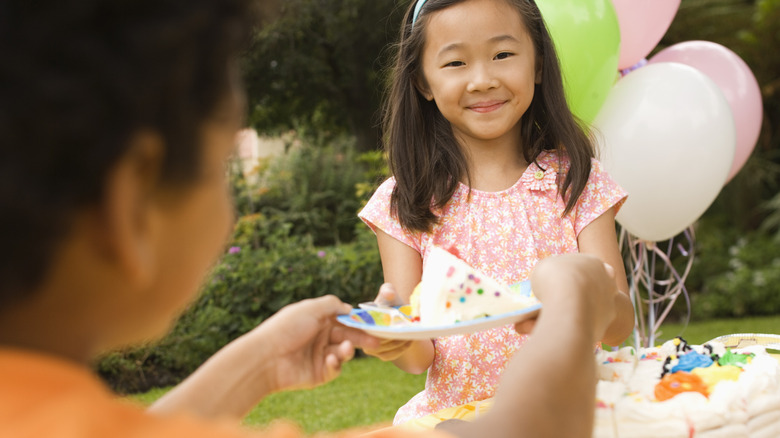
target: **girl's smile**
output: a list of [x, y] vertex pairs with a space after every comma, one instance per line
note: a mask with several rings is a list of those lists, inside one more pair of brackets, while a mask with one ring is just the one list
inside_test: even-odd
[[480, 113], [489, 113], [497, 110], [504, 106], [504, 104], [507, 102], [502, 100], [503, 101], [488, 101], [475, 103], [467, 106], [467, 108], [473, 111]]

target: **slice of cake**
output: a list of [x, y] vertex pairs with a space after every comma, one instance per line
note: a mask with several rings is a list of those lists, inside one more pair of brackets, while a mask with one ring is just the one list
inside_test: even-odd
[[417, 286], [411, 297], [412, 316], [419, 317], [420, 324], [433, 326], [446, 325], [514, 311], [538, 304], [538, 300], [531, 294], [529, 282], [524, 282], [511, 286], [504, 285], [473, 268], [455, 255], [439, 247], [434, 247], [426, 259], [421, 281]]

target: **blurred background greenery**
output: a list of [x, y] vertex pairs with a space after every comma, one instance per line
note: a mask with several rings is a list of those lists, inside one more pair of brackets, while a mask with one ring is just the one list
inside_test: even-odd
[[[276, 0], [264, 2], [263, 24], [243, 58], [243, 71], [249, 99], [248, 118], [251, 126], [267, 136], [294, 133], [283, 154], [261, 160], [249, 179], [237, 162], [230, 168], [238, 220], [229, 247], [204, 285], [201, 295], [185, 312], [167, 337], [156, 342], [106, 353], [94, 366], [114, 389], [126, 393], [175, 384], [227, 342], [250, 329], [287, 303], [332, 292], [351, 304], [372, 299], [383, 277], [373, 234], [355, 216], [378, 183], [387, 176], [380, 145], [378, 114], [388, 62], [407, 0]], [[780, 196], [777, 189], [780, 171], [780, 0], [682, 0], [678, 14], [656, 50], [690, 39], [718, 42], [743, 57], [760, 83], [764, 104], [764, 122], [756, 148], [743, 169], [727, 184], [709, 210], [696, 222], [696, 259], [686, 284], [690, 293], [692, 321], [703, 324], [713, 318], [743, 318], [780, 313]], [[689, 310], [681, 299], [668, 319], [670, 337], [685, 329], [680, 323]], [[726, 323], [712, 327], [740, 327]]]

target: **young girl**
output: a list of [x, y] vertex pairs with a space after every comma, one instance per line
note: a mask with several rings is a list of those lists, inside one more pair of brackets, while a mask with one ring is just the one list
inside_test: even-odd
[[[466, 262], [501, 282], [512, 284], [528, 278], [538, 261], [551, 255], [578, 252], [594, 254], [615, 268], [618, 290], [629, 290], [616, 239], [614, 217], [626, 196], [594, 159], [593, 145], [566, 105], [558, 60], [538, 7], [530, 0], [419, 0], [411, 5], [403, 23], [391, 88], [384, 115], [389, 163], [393, 177], [383, 183], [359, 216], [376, 232], [386, 281], [394, 286], [396, 302], [406, 302], [422, 274], [428, 252], [433, 246], [454, 247]], [[454, 406], [491, 397], [508, 360], [525, 340], [511, 325], [474, 334], [411, 342], [385, 341], [380, 348], [366, 351], [414, 374], [429, 370], [425, 388], [397, 412], [396, 424]], [[633, 327], [633, 309], [626, 293], [618, 294], [618, 312], [602, 341], [615, 346], [627, 339]], [[389, 300], [387, 289], [377, 299]]]

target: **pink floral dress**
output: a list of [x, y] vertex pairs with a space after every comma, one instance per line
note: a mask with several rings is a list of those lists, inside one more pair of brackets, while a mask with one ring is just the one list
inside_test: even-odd
[[[423, 265], [432, 246], [455, 246], [463, 259], [478, 270], [506, 284], [512, 284], [527, 279], [538, 261], [549, 255], [578, 252], [577, 235], [591, 222], [612, 207], [620, 208], [627, 195], [609, 176], [598, 161], [594, 160], [588, 182], [575, 207], [566, 217], [561, 217], [566, 204], [558, 194], [556, 180], [559, 172], [568, 169], [568, 160], [551, 152], [543, 152], [537, 160], [538, 164], [531, 163], [514, 186], [499, 192], [487, 192], [472, 190], [462, 183], [444, 208], [435, 212], [441, 220], [430, 233], [416, 233], [405, 231], [389, 212], [390, 198], [395, 182], [391, 177], [379, 187], [359, 216], [373, 230], [379, 229], [423, 254]], [[524, 343], [526, 337], [517, 334], [511, 325], [472, 334], [445, 337], [434, 340], [434, 361], [428, 372], [425, 389], [400, 408], [393, 422], [398, 424], [436, 412], [442, 409], [493, 397], [500, 376], [514, 352]]]

